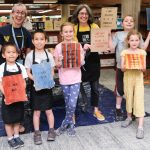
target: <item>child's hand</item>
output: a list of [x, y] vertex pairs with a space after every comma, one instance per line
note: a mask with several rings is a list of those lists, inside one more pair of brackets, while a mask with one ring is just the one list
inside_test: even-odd
[[58, 58], [58, 61], [56, 65], [57, 68], [61, 68], [62, 64], [63, 56], [61, 54]]
[[121, 68], [122, 72], [125, 72], [127, 70], [125, 68]]
[[84, 44], [84, 45], [83, 49], [87, 51], [87, 50], [91, 48], [91, 45], [89, 44]]

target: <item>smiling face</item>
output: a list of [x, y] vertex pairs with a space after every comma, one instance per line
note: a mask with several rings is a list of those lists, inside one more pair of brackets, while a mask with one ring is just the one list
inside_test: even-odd
[[45, 45], [47, 41], [44, 33], [38, 32], [34, 34], [34, 39], [33, 37], [32, 43], [34, 44], [35, 48], [35, 50], [40, 50], [38, 51], [43, 50], [44, 50]]
[[71, 42], [73, 40], [74, 36], [74, 29], [72, 25], [67, 25], [63, 26], [61, 33], [61, 37], [62, 36], [64, 41], [67, 42]]
[[10, 64], [14, 64], [18, 56], [18, 53], [15, 47], [13, 46], [7, 46], [5, 49], [5, 50], [2, 55], [3, 57], [4, 58], [5, 58], [7, 63]]
[[125, 31], [129, 31], [134, 28], [135, 22], [134, 24], [134, 20], [132, 16], [126, 16], [123, 21], [122, 25]]
[[140, 37], [136, 34], [130, 36], [128, 41], [129, 47], [133, 50], [137, 49], [139, 47], [140, 41]]
[[26, 15], [27, 12], [26, 7], [22, 6], [15, 6], [13, 9], [12, 14], [11, 12], [12, 17], [12, 21], [13, 27], [19, 28], [20, 27], [21, 27], [25, 19], [27, 14]]
[[80, 10], [78, 14], [78, 19], [80, 24], [87, 24], [89, 17], [89, 15], [86, 9], [87, 8], [84, 8]]

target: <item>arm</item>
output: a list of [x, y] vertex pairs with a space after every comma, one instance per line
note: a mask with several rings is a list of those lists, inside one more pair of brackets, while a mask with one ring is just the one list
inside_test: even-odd
[[0, 81], [0, 90], [4, 96], [4, 91], [2, 83], [2, 81]]
[[34, 81], [33, 76], [31, 73], [31, 69], [29, 68], [25, 69], [27, 70], [27, 74], [29, 78], [30, 79]]
[[147, 37], [144, 43], [144, 45], [143, 49], [146, 50], [149, 44], [150, 40], [150, 32], [149, 32]]

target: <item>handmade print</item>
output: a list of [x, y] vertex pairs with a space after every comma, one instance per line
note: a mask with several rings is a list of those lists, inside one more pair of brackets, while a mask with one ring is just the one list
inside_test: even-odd
[[3, 89], [4, 87], [5, 103], [7, 105], [9, 105], [16, 102], [27, 101], [27, 98], [24, 83], [23, 85], [24, 81], [24, 80], [21, 74], [16, 74], [18, 75], [4, 76], [2, 79]]
[[54, 87], [55, 83], [52, 76], [51, 69], [52, 71], [51, 67], [50, 62], [44, 62], [40, 64], [33, 64], [31, 68], [32, 68], [32, 72], [34, 80], [34, 82], [35, 90], [38, 91], [44, 89], [52, 89], [50, 88]]
[[126, 54], [125, 57], [125, 68], [128, 69], [144, 69], [145, 65], [144, 67], [144, 55], [140, 54]]
[[62, 65], [63, 68], [76, 68], [81, 66], [81, 55], [80, 44], [78, 43], [62, 43], [62, 52], [63, 56]]

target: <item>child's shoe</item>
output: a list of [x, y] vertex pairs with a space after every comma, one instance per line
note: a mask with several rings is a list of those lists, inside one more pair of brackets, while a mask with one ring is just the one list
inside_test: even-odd
[[121, 109], [116, 109], [116, 120], [119, 121], [123, 121], [123, 114]]
[[74, 137], [76, 133], [75, 129], [73, 128], [75, 127], [71, 128], [71, 127], [67, 129], [67, 133], [69, 136]]
[[34, 134], [34, 144], [38, 145], [42, 144], [42, 140], [40, 131], [35, 131]]
[[8, 143], [11, 148], [15, 148], [16, 149], [20, 147], [20, 146], [14, 139], [14, 138], [10, 140], [8, 140]]
[[15, 143], [18, 143], [19, 146], [22, 147], [24, 146], [24, 142], [19, 138], [21, 137], [18, 137], [13, 139], [17, 142]]
[[137, 129], [136, 138], [139, 139], [143, 139], [144, 137], [144, 130], [140, 128]]
[[47, 141], [55, 141], [56, 135], [55, 130], [54, 132], [54, 128], [50, 128], [48, 132]]
[[56, 131], [56, 135], [58, 136], [62, 134], [66, 131], [66, 128], [64, 127], [59, 127]]
[[129, 126], [132, 122], [132, 118], [127, 118], [126, 120], [121, 123], [121, 127], [125, 128]]
[[100, 111], [94, 111], [94, 117], [95, 117], [100, 121], [104, 121], [105, 119], [105, 118]]

